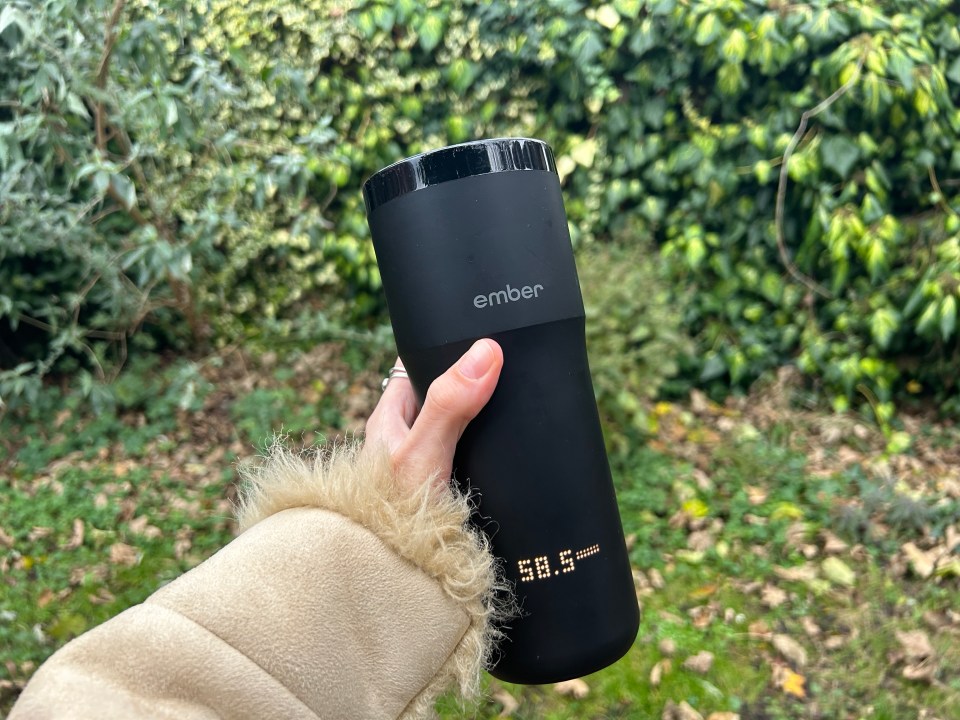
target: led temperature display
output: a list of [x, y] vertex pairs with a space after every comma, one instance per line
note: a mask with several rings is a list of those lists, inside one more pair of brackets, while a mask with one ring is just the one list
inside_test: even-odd
[[529, 582], [540, 579], [545, 579], [576, 571], [576, 561], [580, 561], [598, 553], [600, 548], [598, 543], [575, 552], [570, 549], [560, 551], [557, 556], [559, 567], [552, 567], [549, 556], [543, 555], [532, 558], [518, 560], [518, 566], [521, 582]]

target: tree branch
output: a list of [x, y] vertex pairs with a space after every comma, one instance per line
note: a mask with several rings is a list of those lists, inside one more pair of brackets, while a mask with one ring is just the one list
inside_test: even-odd
[[833, 294], [821, 285], [800, 271], [790, 257], [787, 249], [783, 227], [784, 204], [787, 187], [789, 161], [806, 130], [809, 120], [827, 109], [851, 89], [859, 80], [866, 57], [866, 53], [862, 53], [857, 63], [855, 72], [848, 80], [829, 96], [814, 107], [803, 112], [800, 122], [783, 155], [780, 171], [775, 210], [775, 222], [776, 240], [781, 260], [791, 276], [811, 291], [825, 298], [832, 298]]

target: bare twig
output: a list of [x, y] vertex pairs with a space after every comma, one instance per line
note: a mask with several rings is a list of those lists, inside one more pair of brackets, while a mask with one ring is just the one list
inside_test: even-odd
[[866, 53], [862, 53], [857, 63], [855, 71], [851, 77], [829, 96], [814, 107], [805, 111], [801, 116], [800, 122], [784, 153], [780, 170], [775, 210], [775, 227], [777, 244], [781, 260], [791, 276], [806, 287], [812, 292], [825, 298], [833, 298], [832, 293], [799, 270], [790, 257], [786, 247], [783, 225], [785, 198], [787, 187], [789, 161], [806, 130], [809, 120], [827, 109], [852, 88], [859, 80], [866, 57]]
[[928, 175], [932, 186], [938, 197], [941, 208], [949, 215], [958, 216], [958, 213], [948, 204], [939, 184], [935, 171], [931, 164], [928, 168]]
[[[106, 25], [104, 47], [98, 66], [96, 80], [96, 86], [101, 90], [105, 87], [108, 74], [110, 58], [116, 42], [116, 28], [123, 10], [126, 0], [116, 0]], [[106, 123], [106, 111], [102, 101], [98, 101], [94, 108], [94, 114], [96, 138], [96, 145], [101, 152], [106, 153], [107, 140], [105, 131]]]

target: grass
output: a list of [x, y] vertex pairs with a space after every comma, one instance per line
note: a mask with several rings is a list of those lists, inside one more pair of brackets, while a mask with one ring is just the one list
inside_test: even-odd
[[[651, 412], [651, 437], [610, 455], [625, 529], [629, 536], [643, 618], [636, 643], [623, 660], [585, 679], [587, 694], [578, 699], [549, 686], [520, 687], [485, 678], [485, 699], [467, 708], [447, 697], [439, 705], [442, 718], [498, 718], [508, 705], [513, 718], [660, 718], [668, 704], [686, 702], [705, 718], [723, 711], [745, 719], [955, 717], [960, 703], [960, 613], [960, 583], [946, 561], [958, 556], [946, 540], [960, 525], [960, 498], [952, 489], [957, 431], [946, 424], [918, 421], [912, 452], [903, 458], [883, 456], [883, 440], [868, 432], [830, 432], [830, 423], [853, 421], [744, 402], [718, 406], [701, 402], [656, 406]], [[5, 712], [35, 668], [61, 644], [144, 598], [233, 538], [234, 465], [281, 428], [306, 442], [358, 430], [377, 397], [379, 371], [391, 358], [343, 353], [334, 345], [282, 358], [226, 355], [201, 364], [147, 362], [131, 368], [95, 413], [74, 394], [50, 389], [35, 407], [2, 418], [0, 468], [4, 510], [0, 524], [0, 712]], [[929, 553], [943, 548], [939, 575], [919, 572], [903, 549], [908, 542]], [[922, 631], [934, 650], [927, 662], [910, 657], [901, 637], [907, 631]], [[685, 659], [706, 650], [713, 662], [704, 672], [683, 667]], [[921, 668], [919, 680], [904, 677], [911, 667]]]

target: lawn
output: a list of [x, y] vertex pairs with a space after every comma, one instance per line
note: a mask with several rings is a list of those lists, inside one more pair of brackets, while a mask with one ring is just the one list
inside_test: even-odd
[[[560, 686], [519, 687], [486, 678], [484, 699], [465, 708], [449, 697], [441, 702], [441, 717], [746, 719], [809, 718], [960, 718], [960, 431], [919, 413], [900, 418], [913, 443], [903, 455], [887, 456], [883, 436], [855, 418], [821, 413], [799, 406], [800, 391], [783, 380], [719, 405], [700, 395], [650, 408], [650, 438], [610, 455], [643, 614], [637, 641], [624, 660], [594, 675]], [[141, 599], [228, 542], [235, 530], [231, 515], [237, 466], [280, 429], [300, 444], [358, 431], [378, 395], [380, 372], [392, 359], [384, 345], [333, 342], [306, 352], [247, 354], [227, 350], [198, 363], [153, 360], [132, 364], [93, 410], [75, 394], [50, 387], [28, 412], [9, 413], [0, 420], [0, 649], [0, 713], [5, 713], [32, 672], [56, 647]]]

